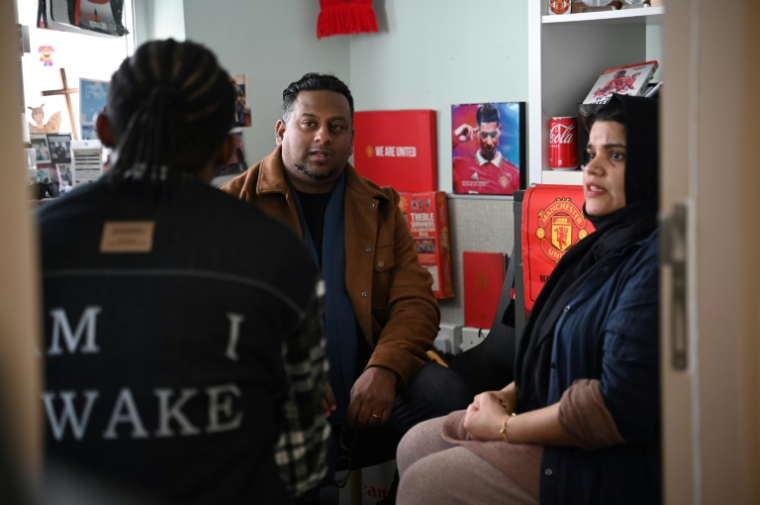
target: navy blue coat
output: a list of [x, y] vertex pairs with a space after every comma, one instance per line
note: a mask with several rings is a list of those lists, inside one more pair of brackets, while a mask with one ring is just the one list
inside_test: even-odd
[[576, 294], [564, 308], [555, 328], [548, 398], [548, 405], [559, 402], [563, 392], [579, 379], [599, 379], [603, 397], [626, 444], [590, 451], [575, 447], [546, 446], [542, 462], [540, 497], [542, 504], [566, 503], [589, 504], [648, 504], [660, 502], [660, 427], [659, 360], [659, 289], [658, 232], [654, 231], [649, 237], [630, 246], [619, 253], [600, 260], [594, 267]]

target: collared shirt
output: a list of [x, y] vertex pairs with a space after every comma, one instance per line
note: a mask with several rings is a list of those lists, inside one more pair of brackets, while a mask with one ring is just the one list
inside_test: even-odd
[[501, 153], [497, 151], [495, 156], [490, 160], [483, 157], [479, 149], [476, 154], [476, 158], [478, 165], [482, 167], [484, 165], [490, 163], [497, 167], [499, 167], [502, 161], [503, 157]]
[[520, 188], [520, 169], [505, 159], [498, 151], [492, 160], [486, 160], [478, 150], [475, 156], [459, 157], [454, 158], [452, 171], [454, 192], [460, 194], [490, 194], [511, 195]]

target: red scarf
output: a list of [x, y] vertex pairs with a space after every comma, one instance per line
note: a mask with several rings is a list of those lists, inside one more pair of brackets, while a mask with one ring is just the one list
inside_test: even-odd
[[318, 18], [317, 27], [317, 35], [318, 39], [335, 35], [374, 32], [379, 32], [375, 13], [372, 7], [372, 0], [320, 0], [321, 11]]

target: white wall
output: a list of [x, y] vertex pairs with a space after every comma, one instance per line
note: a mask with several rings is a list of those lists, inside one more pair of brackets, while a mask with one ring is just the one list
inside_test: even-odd
[[133, 0], [135, 11], [135, 38], [138, 45], [149, 40], [172, 38], [179, 40], [185, 40], [184, 0]]
[[[524, 0], [476, 0], [465, 2], [458, 0], [375, 0], [373, 4], [378, 15], [380, 33], [351, 36], [350, 49], [350, 79], [357, 110], [412, 109], [433, 109], [437, 111], [439, 189], [451, 193], [451, 104], [528, 100], [527, 20], [529, 3]], [[488, 199], [482, 197], [450, 196], [449, 206], [455, 291], [455, 299], [441, 301], [442, 321], [459, 324], [463, 322], [463, 290], [462, 253], [466, 251], [511, 252], [513, 242], [513, 206], [511, 197]]]
[[473, 0], [466, 2], [459, 0], [376, 0], [374, 4], [382, 31], [378, 34], [364, 34], [351, 37], [351, 82], [357, 110], [410, 109], [433, 109], [437, 111], [438, 137], [439, 189], [450, 192], [452, 188], [451, 177], [451, 104], [509, 101], [528, 101], [527, 53], [527, 18], [528, 0]]
[[247, 160], [252, 164], [270, 153], [275, 147], [274, 125], [281, 115], [282, 92], [285, 87], [309, 71], [333, 73], [350, 85], [349, 58], [349, 39], [345, 37], [334, 37], [317, 41], [316, 36], [316, 24], [319, 8], [317, 1], [289, 0], [268, 1], [259, 0], [184, 0], [185, 31], [187, 39], [205, 44], [216, 53], [224, 67], [231, 73], [248, 73], [249, 79], [253, 126], [243, 129]]
[[[23, 0], [16, 0], [20, 24], [28, 26], [31, 52], [23, 55], [22, 60], [24, 84], [25, 107], [37, 107], [44, 103], [45, 123], [54, 112], [61, 112], [62, 118], [59, 132], [64, 133], [72, 133], [72, 127], [65, 99], [62, 95], [42, 97], [42, 91], [53, 90], [62, 88], [60, 69], [65, 69], [68, 88], [78, 88], [80, 78], [108, 81], [124, 59], [129, 53], [131, 42], [128, 37], [117, 38], [92, 36], [83, 34], [36, 28], [36, 3]], [[53, 46], [52, 66], [43, 66], [38, 49], [42, 46]], [[75, 131], [80, 132], [79, 119], [80, 97], [79, 93], [70, 94], [76, 125]], [[32, 122], [30, 111], [25, 108], [28, 122]]]

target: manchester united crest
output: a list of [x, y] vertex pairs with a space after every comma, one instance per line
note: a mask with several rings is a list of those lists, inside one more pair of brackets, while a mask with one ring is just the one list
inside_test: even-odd
[[549, 14], [565, 14], [569, 12], [571, 7], [571, 0], [550, 0], [549, 5]]
[[536, 236], [540, 240], [542, 252], [556, 263], [575, 242], [584, 238], [588, 233], [586, 229], [586, 219], [580, 209], [574, 204], [570, 198], [558, 198], [538, 212], [538, 227], [536, 231]]

